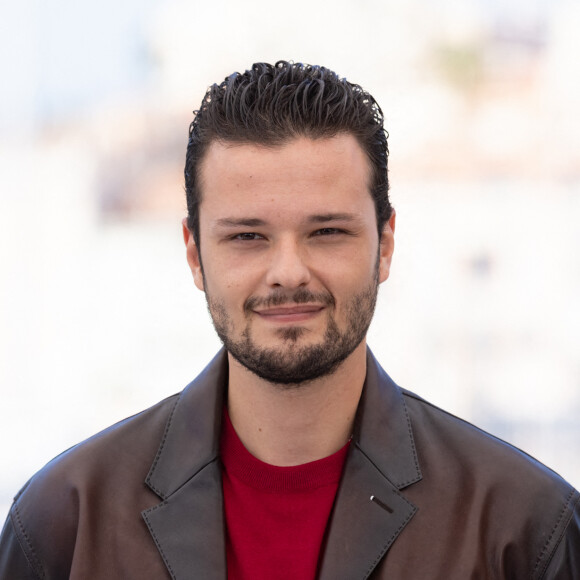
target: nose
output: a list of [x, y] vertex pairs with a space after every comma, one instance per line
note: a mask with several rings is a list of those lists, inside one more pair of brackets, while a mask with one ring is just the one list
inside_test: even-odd
[[272, 251], [271, 258], [266, 278], [267, 284], [272, 287], [281, 287], [290, 289], [294, 289], [309, 283], [311, 275], [310, 271], [305, 259], [306, 258], [304, 249], [301, 249], [296, 240], [281, 240]]

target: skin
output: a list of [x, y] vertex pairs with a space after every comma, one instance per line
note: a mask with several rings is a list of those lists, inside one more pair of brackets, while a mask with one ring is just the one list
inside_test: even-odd
[[[251, 144], [212, 143], [201, 163], [200, 254], [184, 219], [183, 232], [188, 261], [196, 286], [206, 293], [213, 318], [223, 316], [228, 334], [235, 341], [249, 335], [255, 347], [274, 350], [290, 362], [300, 348], [322, 343], [331, 318], [342, 333], [347, 330], [353, 297], [388, 278], [394, 245], [395, 214], [385, 226], [379, 240], [374, 204], [368, 189], [371, 166], [356, 139], [351, 134], [340, 134], [334, 137], [314, 140], [302, 136], [272, 149]], [[235, 429], [247, 449], [259, 459], [275, 465], [297, 465], [325, 457], [339, 450], [349, 439], [366, 372], [366, 342], [364, 338], [333, 373], [293, 386], [278, 385], [258, 377], [229, 354], [228, 410]], [[298, 290], [305, 290], [317, 297], [332, 296], [332, 304], [318, 297], [297, 305], [292, 298]], [[275, 295], [280, 298], [275, 305], [264, 300]]]

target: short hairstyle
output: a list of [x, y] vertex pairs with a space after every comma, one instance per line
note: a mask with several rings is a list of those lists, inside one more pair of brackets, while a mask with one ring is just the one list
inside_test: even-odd
[[199, 207], [201, 202], [200, 179], [200, 163], [213, 140], [241, 144], [249, 143], [272, 147], [279, 146], [292, 139], [302, 136], [314, 139], [331, 137], [341, 133], [352, 134], [366, 153], [372, 167], [370, 189], [375, 206], [379, 236], [393, 211], [389, 198], [387, 133], [384, 128], [384, 116], [375, 99], [358, 85], [351, 83], [326, 67], [281, 61], [274, 64], [256, 63], [244, 73], [233, 73], [220, 84], [214, 84], [208, 89], [190, 126], [185, 168], [185, 182], [188, 216], [187, 223], [196, 243], [199, 244]]

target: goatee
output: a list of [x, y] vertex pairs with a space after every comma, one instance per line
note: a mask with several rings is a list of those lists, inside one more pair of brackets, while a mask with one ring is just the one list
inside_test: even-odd
[[[344, 306], [345, 314], [344, 329], [340, 329], [335, 318], [336, 310], [336, 299], [328, 292], [315, 294], [305, 289], [300, 289], [290, 295], [285, 292], [276, 292], [265, 298], [250, 297], [244, 305], [247, 323], [239, 338], [235, 339], [233, 324], [222, 301], [215, 300], [206, 292], [208, 307], [216, 332], [226, 348], [237, 361], [259, 377], [271, 383], [288, 387], [294, 387], [334, 373], [343, 361], [352, 353], [365, 337], [374, 313], [378, 290], [378, 267], [368, 287], [358, 294], [352, 296]], [[252, 336], [251, 318], [256, 315], [252, 310], [258, 306], [277, 306], [306, 303], [324, 304], [327, 320], [327, 326], [323, 336], [318, 343], [301, 345], [301, 339], [310, 331], [305, 327], [299, 325], [280, 328], [277, 333], [283, 344], [277, 347], [264, 347], [258, 346]]]

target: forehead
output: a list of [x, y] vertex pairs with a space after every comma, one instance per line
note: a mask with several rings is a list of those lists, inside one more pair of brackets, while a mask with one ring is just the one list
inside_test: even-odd
[[242, 144], [216, 141], [212, 142], [200, 164], [200, 175], [201, 207], [223, 202], [245, 203], [269, 193], [271, 202], [280, 201], [290, 197], [296, 202], [298, 198], [312, 198], [317, 195], [324, 195], [328, 198], [359, 192], [368, 196], [371, 170], [370, 163], [364, 151], [353, 135], [344, 133], [328, 138], [313, 139], [306, 137], [299, 137], [275, 146], [266, 146], [250, 143]]

